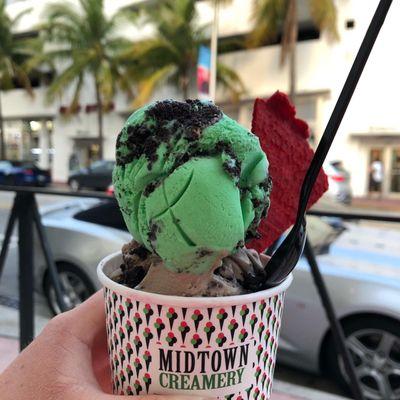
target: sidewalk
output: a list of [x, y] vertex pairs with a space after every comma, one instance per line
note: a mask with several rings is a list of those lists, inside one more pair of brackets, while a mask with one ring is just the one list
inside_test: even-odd
[[382, 212], [400, 212], [400, 199], [395, 199], [383, 198], [379, 199], [374, 197], [370, 198], [366, 197], [359, 197], [353, 198], [351, 206], [352, 208], [356, 208], [367, 209]]

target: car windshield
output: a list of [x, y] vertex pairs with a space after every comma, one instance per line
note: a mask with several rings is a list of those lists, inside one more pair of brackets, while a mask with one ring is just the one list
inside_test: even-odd
[[91, 170], [108, 170], [112, 171], [113, 167], [114, 168], [115, 163], [114, 161], [110, 161], [100, 160], [92, 163], [90, 167]]
[[111, 199], [100, 202], [92, 207], [85, 210], [81, 211], [74, 215], [75, 219], [105, 226], [122, 230], [127, 231], [126, 225], [124, 221], [116, 200], [115, 199]]
[[0, 170], [7, 170], [11, 168], [12, 168], [12, 164], [8, 161], [0, 161]]
[[31, 161], [13, 161], [11, 162], [14, 167], [18, 167], [27, 169], [31, 169], [36, 167], [35, 163]]
[[342, 162], [338, 161], [340, 162], [332, 162], [331, 164], [336, 170], [340, 172], [347, 173], [347, 172], [344, 168]]
[[35, 168], [37, 166], [32, 162], [22, 162], [21, 165], [22, 168], [31, 169]]
[[95, 169], [104, 167], [104, 161], [102, 160], [97, 161], [93, 162], [90, 166], [91, 169]]

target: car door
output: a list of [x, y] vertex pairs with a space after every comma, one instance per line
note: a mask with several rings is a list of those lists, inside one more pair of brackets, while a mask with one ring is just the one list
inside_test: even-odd
[[90, 168], [89, 173], [87, 177], [88, 181], [86, 186], [97, 189], [105, 189], [109, 186], [111, 182], [112, 170], [111, 162], [107, 161], [99, 161], [92, 164]]
[[99, 179], [99, 183], [101, 183], [101, 188], [105, 190], [109, 187], [112, 182], [112, 174], [115, 163], [114, 161], [106, 161], [105, 164], [103, 172], [100, 174]]
[[0, 161], [0, 184], [7, 184], [6, 177], [8, 176], [10, 169], [11, 171], [11, 166], [10, 162], [6, 161]]

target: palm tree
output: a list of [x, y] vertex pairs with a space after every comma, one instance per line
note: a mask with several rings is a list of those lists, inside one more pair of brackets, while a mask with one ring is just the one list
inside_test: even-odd
[[[29, 94], [33, 94], [29, 78], [27, 73], [26, 62], [34, 53], [36, 49], [31, 40], [16, 38], [11, 29], [16, 26], [21, 17], [31, 10], [28, 10], [20, 13], [14, 18], [10, 18], [6, 12], [6, 0], [0, 0], [0, 95], [2, 90], [7, 90], [14, 87], [16, 81], [25, 88]], [[6, 156], [5, 142], [4, 135], [4, 127], [2, 115], [1, 100], [0, 96], [0, 155], [3, 160]]]
[[[276, 38], [279, 32], [282, 32], [281, 51], [280, 62], [282, 67], [289, 56], [289, 95], [293, 102], [295, 100], [296, 86], [296, 45], [298, 34], [298, 23], [297, 0], [255, 0], [252, 14], [252, 18], [254, 26], [249, 38], [250, 45], [259, 45]], [[314, 23], [320, 31], [326, 31], [332, 39], [336, 40], [339, 38], [337, 30], [337, 14], [335, 5], [333, 0], [308, 0], [308, 5], [311, 17]]]
[[95, 91], [98, 124], [99, 158], [103, 158], [103, 112], [109, 109], [117, 88], [131, 94], [131, 84], [126, 75], [120, 56], [130, 43], [127, 39], [117, 35], [116, 30], [123, 15], [122, 12], [109, 17], [104, 13], [103, 0], [79, 0], [77, 7], [67, 3], [54, 3], [49, 5], [45, 11], [47, 21], [44, 27], [44, 38], [47, 50], [41, 60], [59, 64], [58, 73], [48, 89], [48, 100], [52, 101], [69, 87], [73, 86], [73, 95], [68, 111], [73, 112], [77, 109], [85, 76], [91, 76]]
[[[146, 10], [146, 21], [154, 25], [156, 33], [153, 37], [135, 44], [127, 56], [135, 60], [134, 69], [135, 78], [139, 80], [139, 93], [133, 105], [138, 106], [146, 102], [157, 87], [166, 82], [171, 82], [179, 88], [183, 98], [187, 98], [189, 94], [189, 89], [194, 78], [199, 46], [205, 42], [204, 28], [197, 25], [196, 20], [197, 14], [194, 0], [165, 0], [154, 8]], [[217, 69], [217, 78], [224, 88], [230, 91], [232, 98], [236, 98], [245, 90], [237, 73], [226, 66], [220, 65]]]
[[217, 69], [218, 47], [219, 23], [219, 13], [221, 5], [226, 5], [231, 4], [233, 0], [212, 0], [213, 4], [214, 12], [212, 28], [211, 37], [211, 59], [210, 82], [210, 96], [212, 100], [215, 100], [216, 89], [217, 73], [218, 73]]

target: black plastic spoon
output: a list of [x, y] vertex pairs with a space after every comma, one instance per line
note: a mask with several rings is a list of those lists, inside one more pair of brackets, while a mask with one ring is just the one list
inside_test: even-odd
[[264, 288], [274, 287], [284, 281], [296, 265], [302, 253], [305, 244], [306, 234], [306, 229], [305, 214], [309, 198], [313, 187], [345, 113], [371, 51], [393, 0], [381, 0], [376, 10], [345, 83], [336, 104], [304, 179], [300, 194], [297, 216], [295, 224], [285, 239], [275, 252], [268, 264], [266, 280], [265, 279]]

